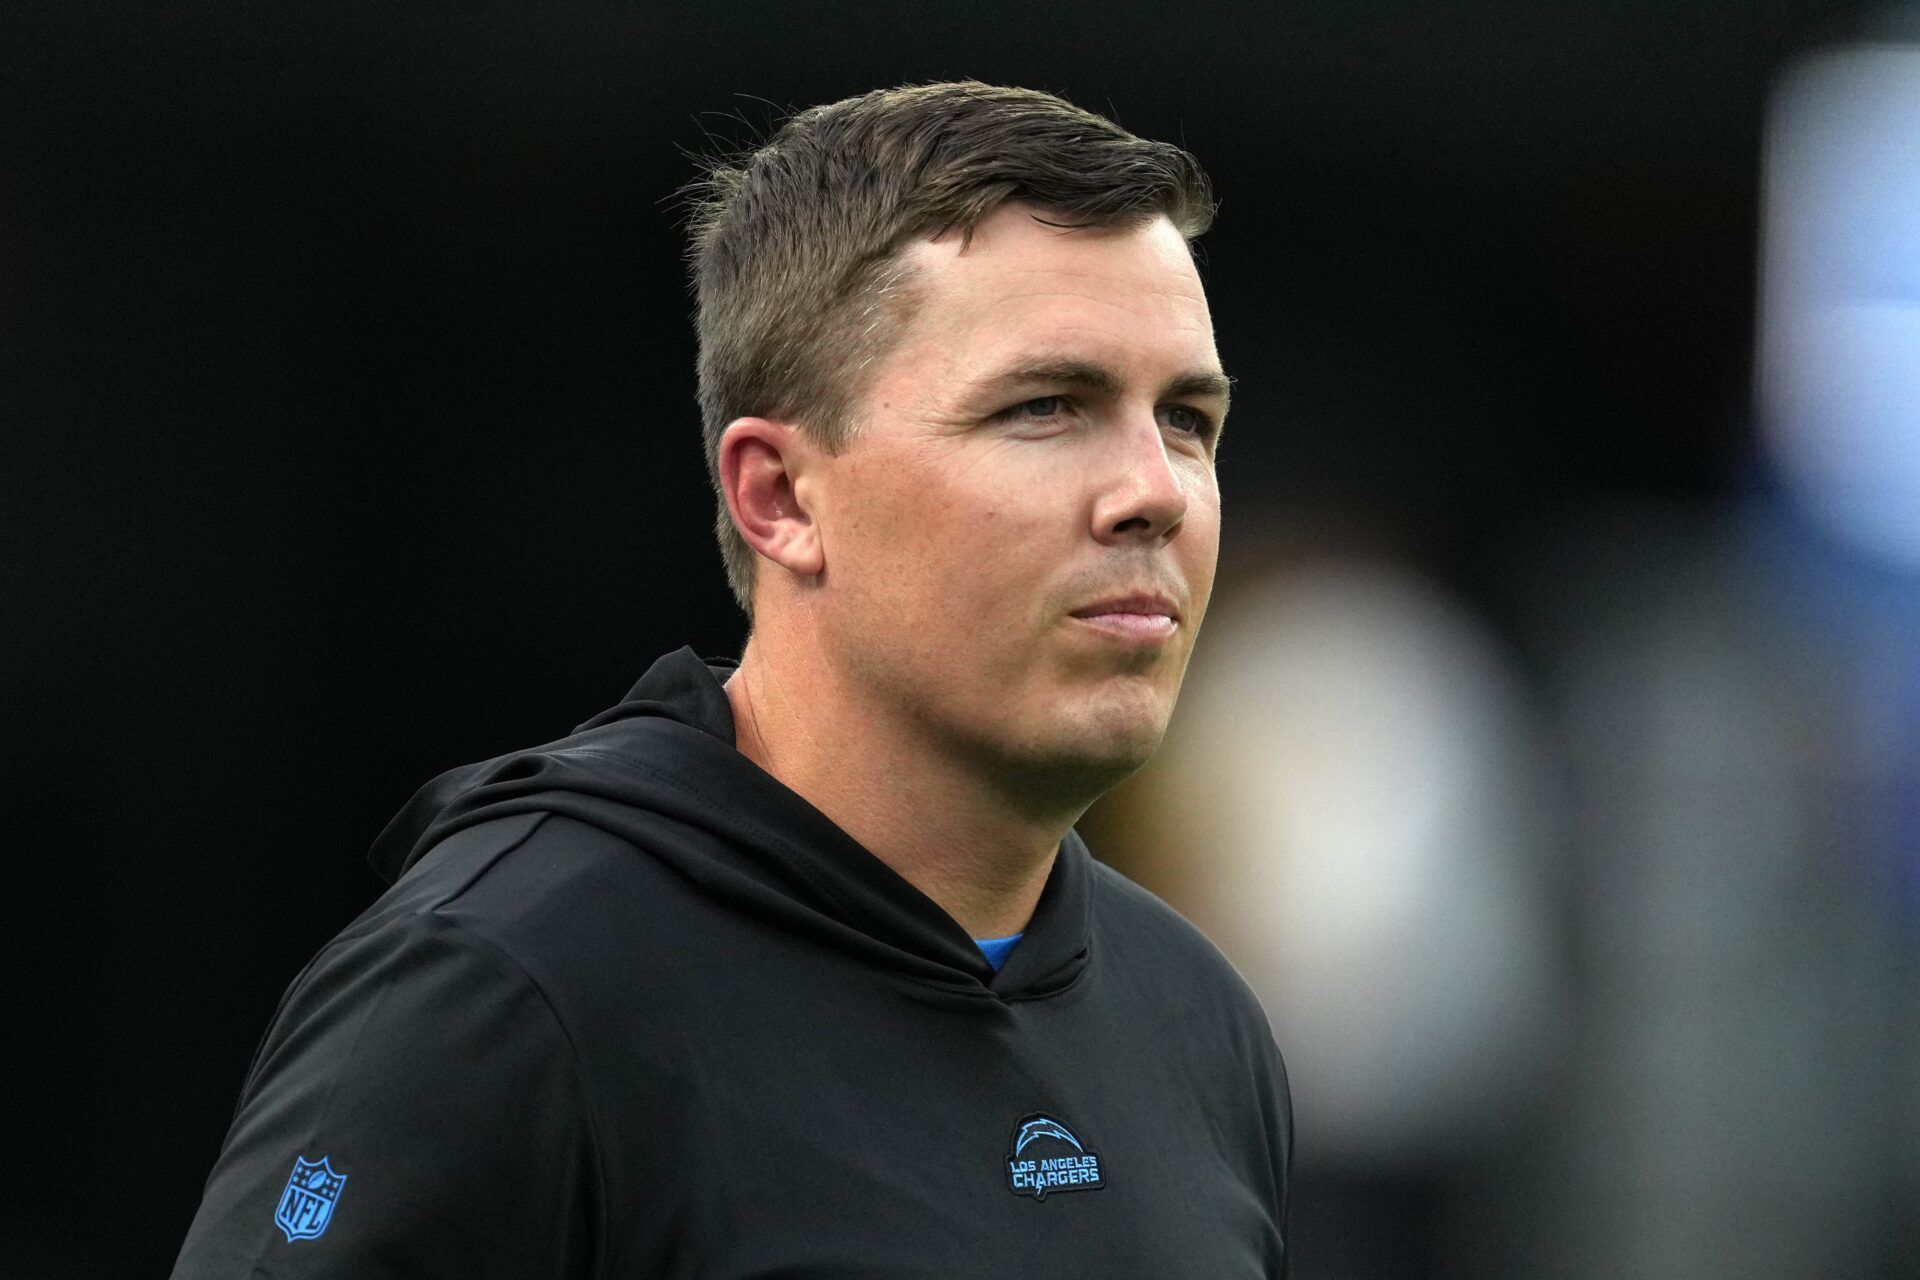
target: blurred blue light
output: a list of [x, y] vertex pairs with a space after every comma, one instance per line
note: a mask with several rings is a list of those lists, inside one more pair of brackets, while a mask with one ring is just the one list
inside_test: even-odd
[[1789, 73], [1776, 96], [1768, 138], [1760, 349], [1760, 404], [1766, 447], [1787, 485], [1821, 522], [1861, 552], [1920, 569], [1920, 48], [1869, 44], [1818, 54]]

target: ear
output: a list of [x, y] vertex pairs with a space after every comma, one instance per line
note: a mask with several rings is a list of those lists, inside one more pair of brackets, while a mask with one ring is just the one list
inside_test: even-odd
[[730, 423], [720, 439], [717, 462], [721, 486], [731, 517], [754, 552], [802, 577], [814, 577], [824, 570], [824, 555], [817, 526], [805, 504], [804, 474], [818, 453], [795, 424], [745, 416]]

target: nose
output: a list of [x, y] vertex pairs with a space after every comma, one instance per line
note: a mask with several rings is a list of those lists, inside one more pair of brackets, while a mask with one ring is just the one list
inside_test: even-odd
[[1111, 466], [1095, 505], [1093, 535], [1104, 543], [1164, 542], [1178, 532], [1187, 510], [1188, 496], [1158, 423], [1149, 411], [1143, 423], [1127, 422], [1110, 456]]

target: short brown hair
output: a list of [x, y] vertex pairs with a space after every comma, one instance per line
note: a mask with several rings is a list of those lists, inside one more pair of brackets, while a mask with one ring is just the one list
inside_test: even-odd
[[1045, 92], [966, 80], [878, 90], [799, 112], [758, 147], [731, 157], [700, 161], [705, 172], [681, 190], [692, 192], [688, 259], [697, 304], [698, 390], [709, 473], [718, 502], [716, 529], [730, 587], [751, 621], [755, 556], [730, 518], [718, 473], [718, 447], [724, 428], [743, 415], [795, 420], [829, 451], [839, 451], [853, 432], [870, 362], [895, 348], [917, 303], [898, 252], [913, 238], [959, 228], [966, 248], [974, 228], [1003, 202], [1018, 199], [1080, 220], [1066, 226], [1135, 226], [1166, 215], [1189, 243], [1210, 227], [1216, 208], [1208, 178], [1192, 155], [1170, 144], [1137, 138], [1112, 121]]

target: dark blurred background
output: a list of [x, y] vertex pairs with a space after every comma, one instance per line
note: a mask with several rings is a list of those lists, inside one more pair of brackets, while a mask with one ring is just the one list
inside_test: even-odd
[[967, 77], [1047, 89], [1199, 156], [1223, 202], [1201, 250], [1223, 361], [1240, 382], [1220, 464], [1227, 518], [1220, 585], [1166, 752], [1083, 824], [1095, 849], [1202, 923], [1260, 990], [1292, 1067], [1298, 1112], [1297, 1277], [1920, 1277], [1920, 377], [1920, 75], [1908, 17], [1838, 0], [956, 6], [584, 3], [193, 5], [152, 0], [0, 17], [0, 588], [7, 618], [0, 754], [8, 810], [12, 1179], [0, 1249], [4, 1275], [164, 1275], [185, 1233], [257, 1040], [299, 967], [381, 890], [362, 852], [413, 788], [445, 768], [565, 734], [673, 647], [735, 655], [744, 636], [710, 534], [678, 189], [701, 154], [761, 137], [788, 112], [885, 85]]

